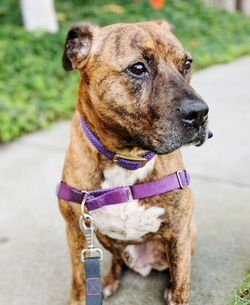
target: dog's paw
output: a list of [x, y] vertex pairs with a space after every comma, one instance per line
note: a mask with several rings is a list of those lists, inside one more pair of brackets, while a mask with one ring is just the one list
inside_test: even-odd
[[184, 303], [177, 303], [172, 301], [172, 295], [171, 290], [167, 288], [164, 293], [164, 297], [165, 303], [167, 305], [189, 305], [188, 303], [182, 304]]
[[171, 290], [167, 288], [164, 293], [164, 297], [165, 303], [167, 305], [175, 305], [172, 301], [172, 295]]
[[113, 283], [105, 283], [105, 281], [104, 279], [103, 286], [103, 295], [104, 299], [107, 299], [116, 293], [119, 288], [120, 282], [119, 280], [115, 280], [111, 282]]

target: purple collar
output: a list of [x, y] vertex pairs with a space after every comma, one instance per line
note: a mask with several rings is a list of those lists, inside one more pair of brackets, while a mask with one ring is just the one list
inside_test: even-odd
[[104, 148], [100, 141], [94, 134], [87, 125], [86, 123], [80, 115], [80, 120], [82, 128], [85, 134], [90, 141], [100, 153], [101, 153], [109, 159], [114, 161], [117, 164], [122, 167], [126, 169], [132, 170], [136, 170], [146, 165], [148, 161], [149, 161], [156, 155], [152, 152], [145, 152], [145, 153], [134, 156], [128, 156], [117, 154], [108, 150]]
[[106, 189], [95, 190], [87, 192], [88, 191], [82, 191], [73, 187], [69, 186], [63, 182], [58, 185], [57, 194], [58, 198], [62, 199], [66, 201], [80, 204], [84, 203], [89, 212], [105, 206], [110, 205], [118, 204], [128, 202], [133, 199], [141, 199], [150, 197], [179, 189], [182, 189], [188, 186], [190, 182], [190, 177], [186, 170], [182, 170], [169, 175], [162, 178], [154, 181], [137, 184], [130, 186], [124, 186]]

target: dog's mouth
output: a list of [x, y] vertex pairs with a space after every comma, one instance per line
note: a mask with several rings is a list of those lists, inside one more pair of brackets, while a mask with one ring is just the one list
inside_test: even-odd
[[143, 141], [136, 142], [142, 149], [151, 151], [159, 155], [166, 154], [170, 153], [184, 146], [194, 145], [198, 147], [204, 144], [206, 140], [213, 136], [212, 132], [207, 129], [207, 124], [203, 124], [198, 130], [194, 128], [188, 128], [183, 131], [178, 131], [174, 132], [163, 139], [152, 139], [152, 141], [146, 143], [142, 138], [138, 138]]
[[[186, 131], [186, 135], [184, 135], [183, 143], [182, 146], [189, 145], [194, 145], [197, 147], [198, 147], [204, 144], [207, 139], [211, 137], [211, 133], [207, 127], [207, 123], [205, 123], [197, 129], [191, 128], [187, 130]], [[185, 143], [185, 138], [187, 139], [187, 143]]]
[[208, 129], [206, 137], [202, 139], [198, 139], [200, 140], [194, 145], [197, 147], [198, 147], [204, 144], [204, 142], [208, 139], [212, 138], [213, 137], [213, 133], [209, 130]]

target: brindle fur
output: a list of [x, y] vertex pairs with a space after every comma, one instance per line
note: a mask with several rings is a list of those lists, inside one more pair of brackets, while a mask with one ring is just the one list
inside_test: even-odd
[[[77, 109], [73, 117], [71, 129], [71, 140], [66, 155], [62, 177], [63, 181], [70, 185], [83, 190], [98, 189], [104, 179], [103, 171], [116, 165], [98, 152], [87, 139], [80, 126], [78, 113], [80, 113], [107, 149], [114, 151], [134, 153], [143, 149], [150, 149], [160, 154], [156, 155], [154, 168], [142, 182], [155, 180], [184, 168], [179, 147], [187, 143], [191, 136], [191, 131], [186, 131], [177, 116], [176, 109], [182, 99], [201, 99], [189, 85], [191, 74], [183, 72], [184, 61], [190, 56], [171, 32], [168, 23], [163, 21], [132, 24], [119, 24], [101, 28], [88, 24], [76, 25], [69, 33], [66, 41], [63, 60], [65, 69], [70, 70], [74, 68], [80, 69], [81, 78], [78, 92]], [[165, 258], [170, 267], [171, 283], [165, 292], [166, 297], [171, 290], [171, 304], [188, 304], [191, 251], [194, 244], [194, 232], [192, 222], [193, 199], [190, 187], [139, 201], [139, 204], [146, 207], [157, 206], [165, 208], [165, 213], [162, 217], [162, 223], [158, 232], [147, 234], [139, 240], [131, 241], [114, 240], [97, 232], [98, 239], [113, 255], [111, 270], [104, 279], [104, 287], [109, 286], [111, 293], [115, 293], [119, 286], [122, 267], [126, 259], [122, 253], [126, 245], [143, 243], [149, 240], [154, 240], [163, 245], [166, 251]], [[79, 253], [86, 245], [84, 237], [78, 226], [80, 211], [79, 205], [59, 200], [60, 210], [67, 223], [67, 231], [73, 269], [72, 290], [70, 305], [82, 305], [85, 301], [84, 275]], [[146, 62], [151, 72], [152, 78], [144, 82], [138, 79], [132, 79], [125, 70], [132, 62], [142, 61]], [[170, 304], [170, 299], [165, 301]]]

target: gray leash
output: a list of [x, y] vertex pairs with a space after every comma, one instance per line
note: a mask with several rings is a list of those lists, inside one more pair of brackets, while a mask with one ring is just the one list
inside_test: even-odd
[[88, 258], [85, 258], [84, 266], [85, 270], [86, 286], [86, 305], [101, 305], [102, 303], [102, 289], [100, 279], [100, 264], [99, 257], [92, 257]]
[[[103, 257], [102, 250], [94, 246], [94, 236], [95, 226], [94, 221], [91, 215], [84, 213], [84, 206], [85, 200], [83, 200], [81, 207], [82, 213], [80, 217], [79, 224], [81, 229], [84, 233], [86, 238], [87, 244], [87, 248], [83, 249], [81, 253], [81, 261], [84, 265], [86, 285], [86, 305], [102, 305], [102, 287], [100, 277], [100, 262]], [[89, 226], [86, 225], [85, 221], [89, 221]]]

